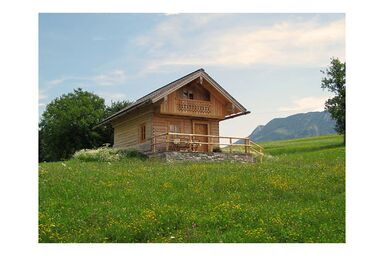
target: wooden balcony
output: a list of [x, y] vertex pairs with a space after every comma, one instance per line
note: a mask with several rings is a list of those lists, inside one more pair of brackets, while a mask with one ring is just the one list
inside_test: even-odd
[[176, 101], [177, 111], [181, 113], [188, 114], [197, 115], [195, 114], [202, 115], [210, 115], [212, 111], [212, 104], [208, 101], [195, 100], [185, 99], [179, 99]]
[[[253, 142], [248, 138], [231, 137], [223, 136], [209, 135], [180, 133], [168, 132], [166, 133], [158, 134], [151, 138], [151, 149], [153, 153], [159, 152], [170, 151], [193, 152], [210, 152], [214, 151], [222, 146], [225, 146], [224, 151], [228, 153], [232, 153], [239, 152], [248, 154], [252, 153], [256, 154], [262, 158], [264, 155], [264, 149], [259, 145]], [[240, 143], [233, 144], [237, 141], [240, 141]]]

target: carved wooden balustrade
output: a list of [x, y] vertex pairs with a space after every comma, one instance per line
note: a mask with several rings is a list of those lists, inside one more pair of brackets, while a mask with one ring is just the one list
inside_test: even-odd
[[177, 103], [177, 109], [179, 112], [186, 113], [200, 114], [209, 115], [211, 112], [212, 104], [208, 101], [195, 100], [183, 99], [178, 99], [176, 105]]

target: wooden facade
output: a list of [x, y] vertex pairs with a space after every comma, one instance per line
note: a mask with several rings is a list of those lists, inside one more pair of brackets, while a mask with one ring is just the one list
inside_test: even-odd
[[[219, 146], [219, 122], [226, 119], [249, 112], [210, 77], [204, 70], [200, 69], [157, 90], [145, 96], [137, 101], [131, 106], [104, 120], [101, 124], [110, 123], [114, 129], [114, 147], [121, 148], [134, 148], [144, 152], [154, 150], [156, 145], [156, 151], [171, 150], [190, 150], [202, 152], [210, 152]], [[197, 145], [191, 147], [191, 143], [181, 144], [188, 141]]]

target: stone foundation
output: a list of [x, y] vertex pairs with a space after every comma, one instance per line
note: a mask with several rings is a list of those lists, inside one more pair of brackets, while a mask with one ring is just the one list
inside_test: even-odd
[[211, 162], [227, 161], [232, 162], [244, 162], [242, 163], [250, 162], [254, 162], [257, 160], [253, 156], [249, 154], [239, 153], [230, 153], [208, 152], [161, 152], [157, 153], [152, 153], [148, 154], [148, 158], [156, 158], [163, 159], [168, 162], [181, 161], [192, 161], [196, 162], [200, 161]]

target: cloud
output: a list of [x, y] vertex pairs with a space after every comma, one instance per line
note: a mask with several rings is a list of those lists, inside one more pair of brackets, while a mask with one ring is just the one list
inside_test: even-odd
[[295, 111], [299, 112], [302, 111], [323, 111], [324, 109], [324, 105], [325, 101], [330, 97], [320, 96], [322, 97], [306, 97], [296, 100], [294, 100], [292, 104], [290, 106], [286, 106], [278, 108], [278, 111]]
[[45, 92], [41, 91], [39, 91], [39, 101], [43, 100], [47, 98], [47, 94], [46, 96]]
[[176, 15], [170, 17], [160, 24], [149, 34], [139, 37], [136, 41], [137, 45], [145, 49], [151, 60], [147, 64], [145, 68], [150, 72], [160, 71], [165, 68], [183, 65], [238, 67], [247, 67], [260, 64], [264, 65], [287, 66], [299, 65], [304, 66], [324, 66], [329, 62], [329, 58], [333, 56], [344, 58], [345, 27], [344, 19], [326, 23], [320, 23], [314, 19], [302, 22], [281, 22], [268, 26], [261, 27], [256, 24], [245, 24], [235, 26], [231, 25], [226, 28], [215, 29], [210, 23], [218, 24], [217, 20], [222, 17], [213, 15], [189, 16]]
[[118, 69], [96, 75], [92, 76], [67, 76], [57, 79], [51, 80], [46, 83], [47, 84], [49, 88], [58, 85], [62, 84], [69, 81], [73, 83], [84, 85], [88, 84], [104, 86], [110, 86], [122, 84], [126, 82], [128, 78], [126, 71]]
[[166, 16], [179, 15], [181, 13], [177, 12], [173, 12], [175, 13], [170, 12], [168, 13], [164, 13], [165, 17]]
[[127, 80], [127, 76], [125, 71], [123, 70], [115, 70], [110, 72], [95, 76], [90, 78], [89, 80], [94, 81], [96, 84], [101, 85], [108, 85], [106, 86], [120, 84], [124, 83]]
[[48, 81], [48, 85], [49, 85], [53, 86], [58, 85], [64, 82], [66, 80], [64, 79], [56, 79]]

